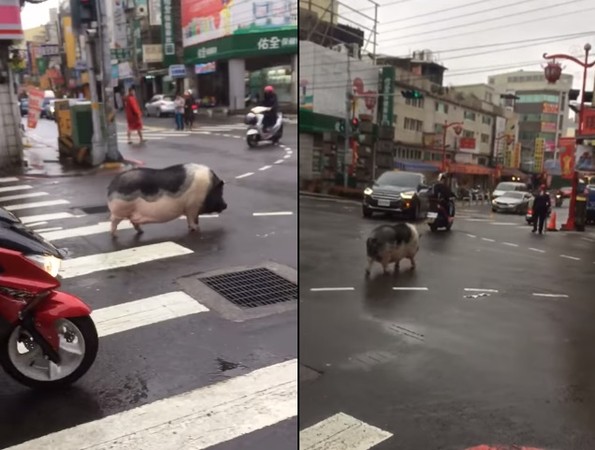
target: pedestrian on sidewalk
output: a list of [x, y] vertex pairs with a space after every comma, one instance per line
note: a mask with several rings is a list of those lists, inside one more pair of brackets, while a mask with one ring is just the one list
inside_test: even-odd
[[135, 87], [130, 87], [127, 95], [125, 101], [125, 109], [128, 128], [128, 145], [132, 144], [131, 135], [134, 130], [139, 134], [140, 143], [146, 142], [142, 134], [142, 130], [143, 126], [142, 121], [142, 113], [135, 96]]
[[186, 90], [185, 107], [185, 123], [188, 130], [192, 130], [194, 119], [194, 106], [197, 105], [191, 90]]
[[175, 107], [175, 114], [176, 130], [180, 131], [184, 130], [184, 120], [185, 104], [185, 100], [183, 96], [178, 92], [175, 99], [174, 103]]
[[533, 228], [532, 232], [535, 233], [538, 229], [539, 234], [543, 234], [544, 226], [546, 220], [551, 207], [551, 202], [550, 195], [546, 191], [546, 186], [541, 184], [539, 192], [536, 196], [534, 200], [533, 207]]

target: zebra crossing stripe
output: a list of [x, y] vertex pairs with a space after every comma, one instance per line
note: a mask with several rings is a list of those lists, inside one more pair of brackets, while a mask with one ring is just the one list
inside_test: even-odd
[[32, 186], [28, 185], [14, 185], [16, 186], [12, 186], [0, 187], [0, 193], [7, 192], [9, 192], [19, 190], [25, 190], [32, 189]]
[[77, 217], [72, 214], [65, 212], [58, 213], [46, 214], [27, 216], [20, 217], [18, 218], [25, 224], [29, 224], [37, 222], [45, 222], [53, 220], [57, 220]]
[[343, 413], [338, 413], [312, 426], [301, 431], [299, 438], [300, 443], [299, 450], [367, 450], [388, 439], [393, 436], [393, 434], [373, 426], [367, 424], [355, 418]]
[[68, 204], [71, 202], [61, 199], [59, 200], [53, 200], [38, 202], [36, 202], [21, 204], [5, 206], [4, 208], [9, 211], [13, 211], [27, 209], [52, 206]]
[[0, 183], [16, 182], [20, 180], [19, 179], [15, 177], [3, 177], [5, 178], [0, 178]]
[[8, 196], [0, 197], [0, 202], [6, 202], [15, 200], [19, 200], [27, 198], [32, 198], [49, 195], [47, 192], [33, 192], [31, 193], [14, 195]]
[[91, 314], [97, 328], [98, 335], [102, 337], [157, 323], [185, 316], [210, 311], [184, 292], [177, 291], [138, 300], [96, 310]]
[[202, 450], [297, 416], [297, 359], [273, 365], [214, 384], [105, 417], [35, 439], [13, 447], [12, 450], [37, 450], [42, 448], [71, 449], [97, 448], [140, 449], [185, 449]]
[[168, 241], [163, 243], [154, 244], [106, 253], [89, 255], [66, 260], [62, 262], [62, 266], [60, 274], [64, 279], [76, 277], [102, 271], [131, 266], [147, 262], [179, 256], [193, 253], [193, 251], [177, 244], [173, 242]]

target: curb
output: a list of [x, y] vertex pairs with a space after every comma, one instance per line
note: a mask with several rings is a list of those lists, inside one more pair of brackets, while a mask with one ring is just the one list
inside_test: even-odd
[[96, 167], [86, 169], [74, 170], [73, 171], [59, 174], [37, 173], [28, 173], [25, 171], [22, 175], [23, 177], [34, 178], [69, 178], [80, 177], [88, 175], [95, 175], [99, 173], [108, 173], [114, 171], [125, 170], [144, 165], [144, 162], [136, 160], [125, 160], [122, 162], [110, 162], [104, 163]]

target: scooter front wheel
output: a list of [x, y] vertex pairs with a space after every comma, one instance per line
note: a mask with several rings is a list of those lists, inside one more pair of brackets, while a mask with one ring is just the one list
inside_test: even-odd
[[258, 139], [256, 135], [248, 135], [246, 139], [247, 143], [250, 148], [253, 148], [257, 146], [258, 144]]
[[88, 316], [58, 319], [54, 324], [59, 338], [59, 345], [58, 352], [61, 358], [60, 364], [56, 364], [46, 357], [40, 347], [24, 328], [18, 325], [0, 338], [0, 363], [8, 375], [20, 383], [35, 389], [51, 389], [64, 387], [74, 383], [88, 371], [96, 359], [99, 343], [97, 331], [93, 320]]

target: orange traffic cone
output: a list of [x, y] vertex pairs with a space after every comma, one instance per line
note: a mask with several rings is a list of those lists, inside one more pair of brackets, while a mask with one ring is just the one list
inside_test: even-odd
[[558, 231], [556, 225], [556, 220], [557, 216], [556, 212], [553, 212], [547, 226], [547, 231]]

